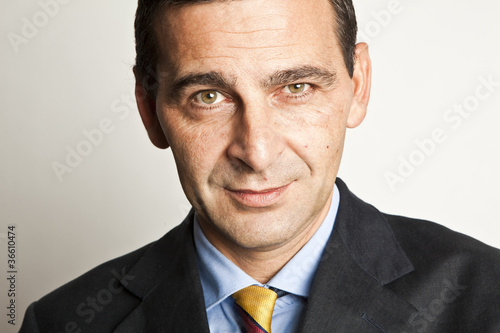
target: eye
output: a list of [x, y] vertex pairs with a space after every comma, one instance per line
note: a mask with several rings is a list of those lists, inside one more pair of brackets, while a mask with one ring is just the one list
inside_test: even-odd
[[225, 100], [226, 98], [219, 92], [215, 90], [207, 90], [199, 93], [195, 96], [196, 101], [201, 104], [204, 104], [211, 105], [219, 103]]
[[306, 91], [310, 88], [310, 85], [305, 83], [297, 83], [295, 84], [291, 84], [284, 87], [285, 92], [294, 94], [298, 94], [302, 93]]

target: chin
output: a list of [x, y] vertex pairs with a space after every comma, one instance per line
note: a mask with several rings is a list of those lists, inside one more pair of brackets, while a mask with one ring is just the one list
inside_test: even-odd
[[286, 243], [288, 239], [285, 237], [269, 237], [272, 235], [268, 235], [265, 239], [254, 237], [243, 237], [232, 240], [240, 247], [249, 250], [262, 251], [280, 247]]
[[240, 247], [248, 249], [269, 248], [278, 247], [286, 243], [290, 240], [293, 239], [295, 234], [288, 223], [269, 223], [270, 219], [265, 219], [265, 223], [261, 217], [258, 221], [250, 221], [248, 220], [242, 223], [239, 221], [240, 225], [236, 228], [231, 228], [229, 234], [229, 238]]

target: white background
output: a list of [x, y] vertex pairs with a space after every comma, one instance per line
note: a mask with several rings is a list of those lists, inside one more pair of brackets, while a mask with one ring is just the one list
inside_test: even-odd
[[[134, 61], [133, 23], [136, 1], [68, 1], [22, 44], [14, 48], [8, 37], [10, 32], [22, 36], [23, 18], [32, 21], [42, 10], [37, 1], [9, 2], [2, 0], [0, 7], [1, 34], [0, 127], [0, 321], [0, 332], [17, 332], [25, 310], [29, 303], [102, 262], [128, 252], [156, 239], [180, 222], [189, 209], [178, 181], [171, 153], [154, 148], [148, 139], [134, 104], [132, 68]], [[360, 0], [356, 2], [360, 30], [370, 44], [374, 70], [372, 98], [368, 116], [360, 127], [349, 132], [340, 176], [357, 195], [386, 212], [432, 220], [500, 248], [500, 215], [499, 200], [500, 87], [496, 87], [456, 129], [442, 118], [448, 109], [467, 100], [471, 102], [481, 77], [500, 82], [500, 45], [498, 41], [500, 3], [486, 0], [402, 0], [394, 7], [389, 0]], [[9, 224], [17, 225], [17, 327], [7, 326], [7, 244], [5, 236]], [[70, 173], [64, 173], [59, 180], [53, 168], [54, 161], [64, 164], [69, 149], [76, 149], [86, 139], [82, 131], [97, 129], [104, 118], [113, 128]], [[397, 174], [401, 158], [408, 159], [411, 154], [421, 164], [391, 189], [385, 177], [387, 171]], [[425, 140], [439, 127], [448, 138], [420, 161], [415, 140]], [[390, 18], [381, 14], [394, 10]]]

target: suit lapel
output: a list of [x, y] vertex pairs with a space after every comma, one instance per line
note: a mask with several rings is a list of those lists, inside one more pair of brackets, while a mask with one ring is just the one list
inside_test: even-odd
[[142, 300], [138, 307], [127, 316], [119, 326], [115, 329], [114, 333], [165, 332], [209, 332], [202, 289], [197, 268], [195, 250], [192, 231], [193, 225], [193, 210], [184, 222], [174, 229], [153, 245], [131, 270], [128, 274], [137, 278], [124, 285], [127, 289]]
[[416, 309], [407, 302], [396, 295], [384, 286], [414, 270], [413, 266], [397, 242], [383, 215], [377, 210], [354, 196], [339, 178], [336, 182], [340, 192], [340, 203], [334, 228], [316, 275], [301, 326], [300, 332], [403, 332], [407, 324], [408, 317]]

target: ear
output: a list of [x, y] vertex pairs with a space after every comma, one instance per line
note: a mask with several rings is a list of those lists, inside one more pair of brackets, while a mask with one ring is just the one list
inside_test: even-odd
[[365, 43], [360, 43], [356, 45], [355, 52], [355, 60], [354, 71], [352, 80], [354, 92], [350, 112], [347, 121], [347, 128], [355, 128], [362, 122], [366, 115], [368, 103], [369, 102], [371, 87], [371, 74], [372, 76], [371, 62], [368, 50], [368, 45]]
[[135, 66], [134, 69], [134, 74], [136, 79], [135, 90], [135, 94], [138, 108], [140, 115], [149, 137], [152, 143], [158, 148], [165, 149], [169, 147], [169, 144], [166, 138], [156, 113], [156, 100], [149, 95], [143, 85], [141, 80], [138, 75]]

